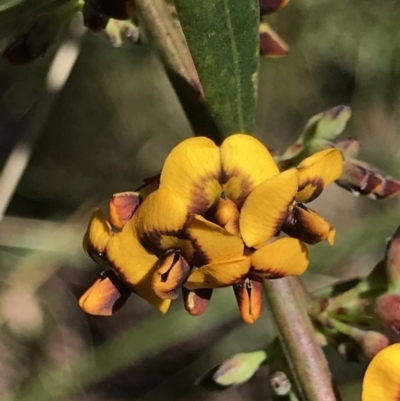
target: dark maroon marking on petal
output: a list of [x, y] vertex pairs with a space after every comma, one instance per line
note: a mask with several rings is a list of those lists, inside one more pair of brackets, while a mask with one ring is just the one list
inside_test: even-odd
[[[238, 208], [241, 208], [254, 186], [254, 182], [248, 174], [247, 177], [241, 180], [240, 189], [241, 194], [238, 199], [230, 199], [237, 204]], [[229, 174], [221, 168], [220, 181], [221, 185], [225, 184], [233, 177], [243, 176], [243, 172], [237, 169], [233, 169], [231, 173]]]
[[[282, 228], [282, 227], [286, 221], [291, 211], [289, 210], [289, 206], [285, 211], [281, 213], [281, 214], [276, 221], [274, 235], [276, 235]], [[292, 204], [294, 202], [295, 198], [294, 196], [293, 199], [289, 202], [288, 206]]]
[[201, 267], [206, 265], [210, 263], [210, 260], [204, 252], [202, 252], [200, 248], [196, 248], [196, 244], [194, 242], [195, 248], [195, 249], [191, 259], [190, 262], [193, 266], [197, 267]]
[[181, 240], [191, 240], [191, 239], [187, 232], [183, 228], [179, 230], [171, 230], [159, 231], [155, 230], [147, 233], [139, 239], [142, 246], [150, 252], [153, 253], [159, 257], [162, 257], [165, 250], [160, 248], [161, 240], [161, 236], [171, 236]]
[[203, 215], [208, 209], [210, 205], [208, 205], [208, 200], [205, 195], [205, 189], [211, 180], [215, 180], [220, 182], [221, 173], [220, 171], [214, 174], [210, 174], [206, 176], [201, 177], [201, 179], [195, 183], [194, 187], [191, 193], [190, 200], [191, 198], [191, 203], [188, 210], [189, 214], [198, 214]]
[[268, 269], [266, 269], [260, 270], [262, 269], [257, 270], [252, 267], [251, 266], [250, 271], [254, 274], [260, 276], [267, 279], [277, 279], [285, 277], [285, 274], [283, 274], [278, 270], [272, 268]]
[[[333, 229], [325, 220], [303, 204], [297, 203], [292, 209], [282, 227], [282, 231], [291, 237], [299, 239], [299, 240], [311, 245], [316, 244], [326, 239], [329, 234]], [[315, 222], [318, 217], [322, 220], [319, 223], [315, 224]], [[327, 230], [323, 229], [323, 222], [325, 223]]]
[[322, 192], [324, 188], [324, 181], [319, 177], [314, 177], [316, 178], [309, 179], [302, 183], [298, 190], [299, 192], [303, 190], [305, 188], [310, 185], [314, 187], [314, 191], [310, 197], [308, 198], [306, 202], [310, 202], [317, 198]]

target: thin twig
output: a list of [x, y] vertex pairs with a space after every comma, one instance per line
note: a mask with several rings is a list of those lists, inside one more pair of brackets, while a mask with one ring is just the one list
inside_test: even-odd
[[324, 355], [315, 337], [314, 330], [306, 310], [306, 302], [297, 278], [284, 278], [275, 280], [265, 280], [264, 285], [268, 301], [278, 329], [278, 335], [298, 388], [301, 400], [306, 401], [333, 401], [337, 400], [332, 384], [331, 377]]
[[195, 91], [202, 95], [202, 91], [199, 78], [191, 56], [178, 22], [174, 20], [164, 0], [134, 0], [139, 12], [142, 24], [140, 25], [144, 27], [149, 40], [156, 48], [166, 66], [186, 80], [192, 87]]

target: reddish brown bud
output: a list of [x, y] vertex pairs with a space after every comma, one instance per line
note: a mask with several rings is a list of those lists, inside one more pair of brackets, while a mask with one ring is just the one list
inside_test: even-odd
[[241, 315], [243, 319], [246, 323], [253, 324], [259, 317], [261, 315], [263, 303], [263, 289], [262, 278], [252, 275], [247, 278], [233, 285], [233, 287], [239, 308]]
[[185, 309], [193, 316], [198, 316], [205, 312], [206, 308], [207, 308], [211, 298], [212, 294], [212, 289], [203, 289], [189, 290], [182, 286], [183, 297]]
[[109, 216], [111, 224], [115, 227], [121, 229], [131, 218], [139, 206], [142, 200], [141, 195], [137, 192], [121, 192], [113, 195], [109, 203]]
[[274, 58], [285, 57], [288, 51], [288, 46], [283, 40], [269, 25], [265, 23], [261, 23], [259, 30], [260, 36], [260, 40], [259, 49], [260, 55], [269, 57]]
[[261, 15], [265, 15], [273, 13], [286, 6], [289, 2], [289, 0], [259, 0], [260, 14]]
[[398, 335], [400, 335], [400, 294], [384, 294], [376, 299], [375, 304], [374, 312], [381, 324], [395, 332]]
[[385, 172], [372, 165], [353, 158], [346, 158], [343, 165], [343, 170], [342, 174], [336, 183], [342, 187], [352, 192], [356, 195], [362, 194], [374, 199], [385, 199], [396, 195], [400, 193], [400, 181], [394, 179]]
[[364, 354], [369, 358], [373, 358], [378, 352], [390, 345], [390, 339], [385, 335], [379, 332], [373, 331], [364, 331], [356, 328], [352, 328], [350, 335], [353, 338], [358, 342], [362, 349]]

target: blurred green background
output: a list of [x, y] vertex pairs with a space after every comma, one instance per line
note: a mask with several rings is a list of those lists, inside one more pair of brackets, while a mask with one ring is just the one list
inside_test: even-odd
[[[217, 291], [206, 313], [198, 318], [189, 317], [178, 298], [168, 316], [161, 316], [139, 298], [133, 296], [121, 311], [109, 318], [87, 316], [78, 308], [77, 299], [99, 274], [100, 270], [81, 250], [81, 239], [94, 206], [105, 206], [111, 194], [136, 188], [143, 179], [157, 173], [170, 149], [182, 139], [191, 135], [190, 126], [157, 57], [148, 46], [125, 43], [122, 48], [113, 48], [103, 34], [82, 33], [76, 26], [59, 40], [71, 40], [79, 49], [78, 58], [63, 89], [51, 94], [46, 87], [48, 69], [57, 51], [56, 46], [43, 58], [21, 68], [0, 63], [0, 159], [3, 167], [13, 149], [20, 149], [0, 178], [0, 201], [7, 199], [7, 184], [17, 173], [22, 157], [31, 157], [0, 224], [1, 285], [0, 292], [0, 400], [74, 400], [78, 401], [173, 400], [268, 400], [267, 368], [262, 368], [251, 381], [238, 388], [211, 393], [193, 386], [194, 380], [232, 354], [262, 348], [273, 338], [274, 331], [267, 312], [251, 327], [240, 320], [233, 294], [229, 288]], [[362, 139], [361, 158], [400, 178], [399, 110], [400, 96], [400, 4], [395, 0], [363, 0], [341, 1], [293, 0], [288, 7], [266, 19], [291, 47], [286, 59], [262, 59], [256, 134], [270, 148], [282, 150], [296, 139], [310, 116], [339, 104], [351, 105], [353, 115], [343, 136]], [[320, 244], [311, 249], [311, 266], [303, 281], [312, 290], [338, 279], [349, 278], [368, 273], [383, 256], [386, 242], [400, 223], [400, 211], [398, 198], [382, 201], [358, 198], [333, 185], [312, 205], [338, 229], [336, 245]], [[365, 363], [345, 363], [329, 348], [327, 352], [334, 376], [344, 400], [358, 400]], [[1, 49], [8, 43], [5, 36], [0, 42]]]

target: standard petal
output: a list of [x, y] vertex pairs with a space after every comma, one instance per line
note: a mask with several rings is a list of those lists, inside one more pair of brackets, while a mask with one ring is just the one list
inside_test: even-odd
[[253, 324], [259, 317], [261, 315], [263, 303], [263, 289], [262, 278], [254, 275], [249, 275], [248, 277], [238, 283], [234, 284], [233, 287], [238, 304], [239, 308], [242, 318], [246, 323]]
[[200, 267], [208, 264], [212, 264], [235, 259], [243, 255], [244, 247], [242, 239], [235, 235], [230, 234], [224, 229], [216, 224], [212, 223], [200, 216], [195, 215], [191, 217], [186, 229], [187, 234], [191, 238], [193, 253], [189, 256], [187, 249], [185, 253], [187, 258], [192, 266]]
[[109, 203], [109, 215], [111, 224], [116, 228], [121, 229], [127, 223], [139, 206], [142, 200], [141, 195], [137, 192], [121, 192], [113, 195]]
[[186, 207], [188, 212], [192, 214], [204, 214], [208, 208], [212, 205], [219, 199], [221, 192], [221, 187], [219, 183], [220, 173], [221, 168], [219, 147], [212, 141], [205, 137], [193, 137], [185, 140], [176, 146], [168, 156], [165, 162], [161, 173], [160, 184], [160, 188], [165, 188], [172, 191], [179, 197]]
[[160, 188], [149, 195], [143, 202], [137, 211], [134, 215], [132, 220], [140, 242], [148, 249], [154, 253], [161, 254], [171, 246], [170, 242], [167, 248], [164, 247], [162, 241], [163, 236], [179, 237], [183, 229], [188, 217], [186, 206], [177, 195], [170, 190], [164, 188]]
[[363, 380], [362, 393], [362, 401], [396, 401], [399, 399], [400, 389], [400, 380], [399, 376], [400, 368], [400, 344], [396, 343], [380, 351], [372, 360], [368, 366]]
[[184, 285], [187, 289], [192, 290], [204, 288], [217, 288], [232, 285], [245, 277], [249, 271], [250, 265], [250, 258], [243, 256], [239, 259], [206, 265], [200, 268], [196, 268], [192, 271]]
[[162, 299], [175, 299], [178, 297], [180, 285], [181, 285], [188, 275], [190, 271], [190, 266], [182, 256], [180, 250], [172, 250], [167, 253], [160, 265], [153, 275], [152, 283], [152, 287], [155, 293]]
[[97, 263], [102, 264], [108, 264], [107, 260], [105, 256], [105, 249], [108, 242], [112, 235], [112, 231], [110, 225], [106, 219], [104, 213], [100, 209], [96, 209], [93, 214], [91, 218], [86, 232], [83, 239], [83, 248], [86, 253]]
[[91, 315], [106, 316], [110, 316], [122, 307], [129, 297], [131, 292], [117, 277], [113, 271], [108, 271], [103, 273], [101, 278], [95, 281], [95, 283], [79, 298], [79, 304], [83, 311]]
[[289, 210], [289, 206], [293, 203], [298, 187], [298, 174], [296, 169], [290, 169], [271, 178], [264, 182], [252, 191], [246, 200], [241, 211], [239, 220], [240, 230], [243, 239], [248, 247], [252, 247], [260, 245], [267, 241], [278, 232], [288, 216]]
[[269, 178], [279, 173], [278, 167], [266, 147], [259, 141], [250, 135], [242, 134], [236, 134], [226, 138], [220, 147], [222, 171], [221, 179], [226, 196], [233, 201], [240, 208], [249, 194], [253, 189]]
[[342, 172], [343, 166], [343, 157], [339, 149], [330, 149], [322, 150], [303, 160], [297, 167], [299, 174], [299, 190], [296, 198], [296, 202], [303, 203], [309, 202], [317, 198], [326, 187], [332, 182], [339, 178]]
[[300, 275], [305, 271], [309, 264], [307, 247], [299, 240], [292, 238], [281, 238], [270, 244], [268, 244], [257, 250], [251, 255], [251, 271], [260, 276], [266, 278], [279, 278], [292, 275]]
[[324, 240], [325, 240], [331, 245], [333, 245], [335, 240], [336, 230], [325, 219], [312, 209], [308, 208], [301, 204], [295, 204], [282, 228], [282, 231], [290, 236], [298, 239], [308, 244], [316, 244]]
[[157, 308], [160, 312], [165, 313], [168, 309], [171, 301], [162, 299], [155, 294], [152, 288], [152, 277], [158, 265], [158, 258], [149, 252], [140, 244], [131, 227], [131, 221], [126, 224], [120, 233], [115, 234], [110, 240], [107, 245], [106, 251], [108, 259], [122, 281], [131, 287], [133, 291]]

